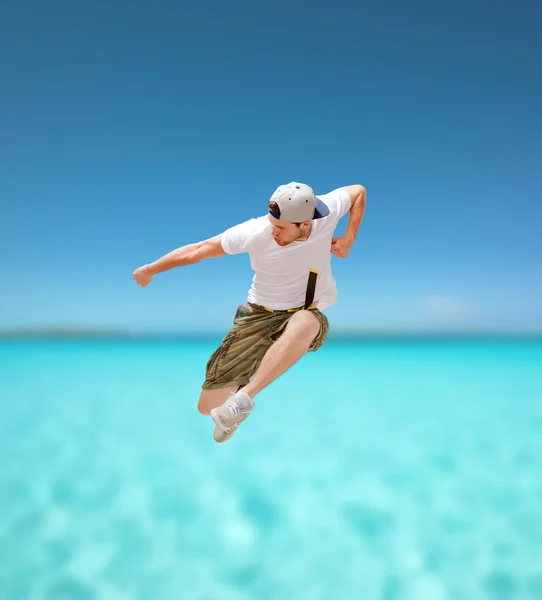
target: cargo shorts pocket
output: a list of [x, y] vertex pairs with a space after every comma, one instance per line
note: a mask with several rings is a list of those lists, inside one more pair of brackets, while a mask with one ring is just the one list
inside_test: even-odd
[[329, 322], [326, 316], [323, 312], [316, 310], [314, 313], [320, 324], [320, 328], [319, 332], [309, 347], [309, 351], [314, 352], [321, 348], [328, 336], [330, 328]]
[[207, 362], [206, 371], [206, 378], [211, 380], [216, 378], [220, 370], [224, 358], [232, 344], [238, 335], [238, 331], [230, 331], [224, 338], [219, 346], [213, 353]]

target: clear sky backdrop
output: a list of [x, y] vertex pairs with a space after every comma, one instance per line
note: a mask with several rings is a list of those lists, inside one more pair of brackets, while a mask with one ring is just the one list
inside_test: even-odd
[[238, 304], [245, 300], [252, 275], [247, 256], [226, 257], [162, 274], [143, 290], [132, 279], [133, 269], [182, 245], [215, 235], [231, 225], [266, 212], [268, 197], [281, 182], [305, 181], [321, 194], [341, 185], [361, 183], [368, 189], [366, 214], [350, 257], [332, 260], [340, 301], [327, 312], [335, 330], [508, 329], [530, 331], [542, 328], [542, 4], [534, 0], [515, 2], [462, 0], [452, 3], [392, 0], [381, 3], [338, 0], [320, 3], [296, 0], [209, 2], [99, 0], [85, 3], [53, 0], [49, 2], [3, 3], [0, 12], [0, 327], [95, 327], [147, 332], [226, 331]]

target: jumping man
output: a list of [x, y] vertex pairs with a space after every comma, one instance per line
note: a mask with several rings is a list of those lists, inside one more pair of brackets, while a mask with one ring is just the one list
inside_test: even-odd
[[[197, 409], [204, 415], [211, 415], [215, 424], [213, 437], [216, 442], [224, 442], [231, 438], [242, 421], [248, 417], [254, 406], [254, 397], [300, 359], [306, 352], [319, 350], [329, 333], [329, 321], [322, 311], [336, 302], [337, 289], [331, 269], [331, 254], [344, 259], [353, 245], [365, 210], [366, 190], [361, 184], [342, 187], [317, 197], [308, 185], [293, 182], [279, 187], [270, 198], [267, 214], [241, 223], [212, 238], [178, 248], [152, 263], [140, 267], [132, 274], [139, 286], [146, 287], [154, 275], [172, 268], [197, 263], [204, 259], [245, 252], [249, 254], [254, 274], [246, 302], [237, 308], [232, 327], [208, 361]], [[349, 217], [345, 235], [334, 238], [333, 234], [339, 221], [347, 212]]]

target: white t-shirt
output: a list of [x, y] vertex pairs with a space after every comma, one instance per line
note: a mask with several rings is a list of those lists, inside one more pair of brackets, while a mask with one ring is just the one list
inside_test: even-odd
[[295, 241], [286, 246], [280, 246], [273, 240], [272, 227], [267, 215], [251, 219], [228, 229], [221, 235], [221, 241], [224, 251], [229, 254], [249, 253], [252, 268], [255, 273], [248, 294], [247, 301], [278, 310], [304, 306], [307, 285], [310, 269], [318, 272], [314, 300], [322, 310], [335, 303], [337, 294], [336, 284], [331, 270], [331, 246], [334, 231], [339, 221], [350, 209], [351, 200], [349, 194], [344, 190], [338, 189], [319, 197], [330, 208], [330, 215], [312, 221], [312, 230], [308, 239], [304, 241]]

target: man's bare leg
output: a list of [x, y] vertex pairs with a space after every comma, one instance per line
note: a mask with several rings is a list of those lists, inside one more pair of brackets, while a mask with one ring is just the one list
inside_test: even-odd
[[312, 342], [318, 334], [320, 325], [316, 317], [308, 311], [302, 311], [292, 315], [284, 331], [277, 341], [268, 349], [251, 381], [236, 393], [230, 399], [226, 399], [222, 405], [212, 409], [211, 416], [215, 424], [213, 435], [214, 440], [221, 443], [230, 439], [242, 421], [248, 417], [254, 405], [254, 396], [262, 390], [294, 364], [308, 351]]
[[241, 388], [251, 399], [297, 362], [303, 355], [307, 353], [312, 342], [319, 333], [320, 324], [317, 318], [309, 311], [299, 311], [291, 317], [283, 333], [275, 343], [268, 349], [251, 381], [245, 386]]
[[209, 416], [212, 409], [222, 405], [229, 397], [233, 393], [237, 392], [240, 386], [235, 385], [226, 387], [214, 389], [206, 389], [202, 390], [198, 403], [198, 409], [200, 413], [206, 416]]

